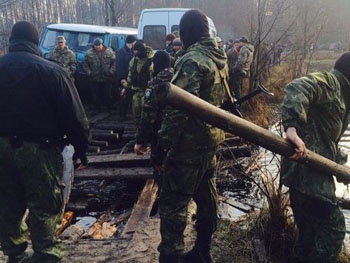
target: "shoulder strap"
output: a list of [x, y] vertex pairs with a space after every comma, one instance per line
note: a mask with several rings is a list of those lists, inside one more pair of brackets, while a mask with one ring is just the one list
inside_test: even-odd
[[235, 102], [235, 100], [231, 93], [227, 80], [227, 76], [224, 71], [226, 69], [221, 69], [223, 70], [219, 70], [220, 75], [221, 79], [222, 82], [225, 88], [226, 93], [228, 97], [232, 104], [233, 103]]

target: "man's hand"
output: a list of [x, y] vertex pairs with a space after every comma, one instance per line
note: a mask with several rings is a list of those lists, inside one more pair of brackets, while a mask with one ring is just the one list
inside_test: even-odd
[[286, 139], [293, 143], [295, 147], [295, 152], [291, 157], [290, 155], [289, 159], [294, 160], [300, 160], [306, 157], [307, 155], [307, 150], [305, 145], [303, 141], [298, 135], [295, 127], [288, 127], [286, 131]]
[[142, 149], [142, 144], [135, 144], [134, 148], [134, 152], [139, 155], [142, 155], [143, 154]]

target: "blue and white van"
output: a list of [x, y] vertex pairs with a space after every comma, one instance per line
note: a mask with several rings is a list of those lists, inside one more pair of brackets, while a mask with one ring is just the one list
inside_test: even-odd
[[[166, 35], [175, 32], [179, 32], [179, 25], [181, 18], [184, 13], [191, 9], [185, 8], [155, 8], [153, 9], [145, 9], [141, 12], [138, 25], [138, 39], [142, 39], [145, 43], [154, 49], [157, 50], [165, 49], [165, 41]], [[215, 26], [211, 18], [207, 17], [208, 19], [210, 34], [214, 39], [217, 35], [217, 31]]]

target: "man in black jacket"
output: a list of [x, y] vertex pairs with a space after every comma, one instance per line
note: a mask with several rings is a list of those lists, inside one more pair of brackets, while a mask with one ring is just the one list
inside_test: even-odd
[[126, 41], [125, 45], [116, 52], [116, 70], [117, 84], [120, 90], [120, 112], [119, 112], [121, 120], [126, 120], [127, 109], [131, 107], [132, 94], [123, 89], [123, 84], [127, 79], [129, 71], [129, 65], [130, 61], [134, 55], [133, 51], [133, 47], [137, 40], [136, 36], [130, 35], [126, 36]]
[[[65, 135], [75, 149], [76, 157], [84, 161], [88, 138], [88, 122], [75, 86], [65, 70], [56, 64], [43, 59], [38, 48], [39, 34], [35, 27], [30, 22], [22, 21], [15, 24], [10, 35], [10, 42], [9, 53], [0, 59], [0, 177], [0, 235], [1, 249], [9, 258], [8, 262], [39, 262], [59, 262], [63, 254], [55, 234], [57, 229], [61, 222], [63, 213], [63, 195], [61, 141]], [[27, 247], [27, 239], [29, 231], [34, 253], [31, 257], [25, 252]], [[27, 207], [29, 211], [29, 221], [28, 226], [22, 218]]]

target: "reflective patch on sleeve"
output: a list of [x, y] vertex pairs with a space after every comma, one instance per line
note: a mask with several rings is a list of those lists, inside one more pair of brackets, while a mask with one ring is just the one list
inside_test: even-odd
[[145, 94], [145, 100], [150, 100], [150, 99], [152, 96], [152, 89], [146, 89]]

